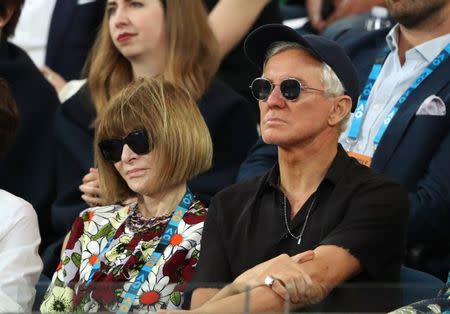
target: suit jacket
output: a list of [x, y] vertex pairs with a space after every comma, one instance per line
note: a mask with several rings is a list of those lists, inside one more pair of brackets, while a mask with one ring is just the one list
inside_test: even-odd
[[53, 238], [53, 231], [49, 220], [50, 214], [50, 208], [54, 195], [55, 182], [54, 173], [54, 160], [53, 115], [59, 103], [55, 90], [42, 75], [28, 56], [22, 49], [10, 43], [0, 43], [0, 76], [7, 80], [17, 104], [20, 121], [15, 143], [5, 157], [0, 159], [0, 188], [8, 191], [30, 202], [37, 212], [42, 240], [41, 249]]
[[67, 80], [71, 80], [80, 78], [80, 74], [94, 40], [103, 17], [105, 5], [105, 0], [84, 1], [85, 3], [79, 5], [77, 0], [57, 0], [52, 16], [49, 32], [46, 55], [46, 64], [51, 68], [63, 76]]
[[[413, 245], [419, 242], [434, 243], [450, 243], [450, 177], [450, 75], [450, 59], [447, 59], [413, 92], [391, 121], [374, 154], [372, 162], [372, 168], [397, 180], [405, 186], [410, 193], [409, 244]], [[360, 76], [361, 85], [365, 84], [369, 73], [375, 59], [386, 46], [385, 37], [390, 29], [385, 29], [357, 37], [355, 32], [349, 31], [336, 40], [344, 47], [357, 68]], [[416, 115], [417, 110], [426, 98], [431, 95], [435, 95], [441, 98], [445, 104], [446, 112], [445, 116]]]

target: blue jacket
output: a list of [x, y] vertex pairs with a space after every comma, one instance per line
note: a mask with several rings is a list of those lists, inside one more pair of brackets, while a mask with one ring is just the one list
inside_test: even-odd
[[[445, 63], [435, 70], [410, 96], [391, 121], [374, 154], [372, 162], [372, 168], [397, 180], [405, 186], [410, 193], [410, 211], [408, 240], [410, 245], [420, 242], [433, 243], [440, 242], [450, 244], [450, 177], [450, 58]], [[386, 45], [385, 38], [389, 30], [385, 29], [357, 38], [352, 31], [343, 34], [337, 41], [343, 45], [357, 68], [360, 75], [361, 84], [365, 84], [369, 72], [376, 57]], [[436, 95], [442, 99], [446, 107], [446, 114], [442, 116], [424, 116], [415, 114], [422, 103], [429, 95]]]
[[103, 17], [106, 0], [99, 0], [87, 1], [83, 4], [78, 4], [78, 0], [57, 0], [52, 16], [49, 32], [45, 62], [51, 68], [61, 75], [67, 80], [78, 79], [91, 47], [95, 39], [96, 34]]

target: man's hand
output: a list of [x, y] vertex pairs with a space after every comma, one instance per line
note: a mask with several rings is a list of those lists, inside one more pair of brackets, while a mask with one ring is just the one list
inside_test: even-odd
[[349, 16], [358, 14], [370, 11], [373, 6], [384, 6], [384, 0], [333, 0], [333, 5], [334, 9], [332, 13], [324, 20], [321, 14], [323, 3], [322, 5], [322, 0], [306, 0], [305, 4], [312, 27], [319, 32], [321, 32], [327, 27], [334, 22], [338, 20]]
[[256, 266], [248, 270], [235, 279], [232, 285], [239, 292], [244, 292], [247, 287], [251, 289], [257, 286], [264, 285], [264, 280], [269, 275], [276, 279], [271, 287], [274, 292], [284, 299], [289, 298], [292, 303], [298, 303], [301, 298], [301, 295], [307, 286], [311, 284], [311, 280], [301, 269], [300, 264], [311, 260], [314, 258], [314, 251], [310, 250], [291, 257], [285, 254], [283, 254]]
[[325, 28], [329, 26], [332, 23], [340, 19], [353, 15], [369, 12], [373, 6], [377, 6], [384, 5], [384, 0], [334, 0], [334, 10], [329, 17], [325, 20]]
[[[273, 261], [256, 280], [263, 280], [269, 275], [275, 279], [271, 288], [276, 293], [282, 298], [288, 301], [293, 305], [307, 305], [316, 303], [326, 296], [328, 289], [313, 281], [309, 275], [303, 270], [302, 263], [313, 259], [314, 255], [314, 251], [308, 251], [292, 257], [285, 254], [279, 256], [272, 260]], [[307, 253], [309, 254], [306, 256], [301, 254]]]

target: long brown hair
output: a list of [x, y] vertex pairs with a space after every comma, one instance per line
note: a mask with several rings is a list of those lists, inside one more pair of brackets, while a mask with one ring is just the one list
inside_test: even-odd
[[[167, 49], [168, 53], [164, 70], [161, 74], [164, 79], [185, 87], [196, 101], [202, 96], [217, 71], [220, 62], [219, 47], [217, 41], [208, 23], [206, 11], [202, 0], [161, 0], [165, 13], [166, 33], [168, 45]], [[117, 50], [111, 39], [109, 29], [109, 17], [105, 14], [98, 34], [91, 53], [88, 70], [88, 87], [97, 112], [101, 112], [111, 98], [134, 79], [130, 62]]]

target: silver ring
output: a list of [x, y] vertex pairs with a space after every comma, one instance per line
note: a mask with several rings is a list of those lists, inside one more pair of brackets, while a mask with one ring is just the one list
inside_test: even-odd
[[275, 280], [278, 280], [270, 275], [269, 275], [265, 277], [264, 282], [265, 285], [271, 288]]

